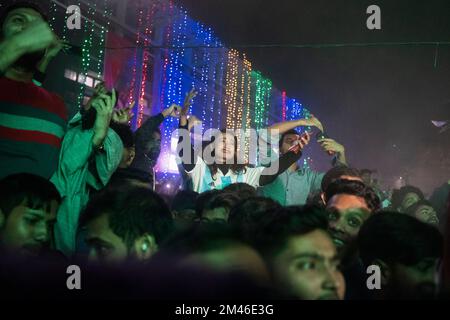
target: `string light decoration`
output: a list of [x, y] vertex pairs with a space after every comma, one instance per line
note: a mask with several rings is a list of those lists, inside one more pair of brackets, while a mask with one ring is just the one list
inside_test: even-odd
[[110, 21], [109, 19], [111, 14], [111, 10], [108, 7], [108, 0], [104, 0], [103, 6], [102, 19], [105, 24], [106, 22], [106, 27], [102, 25], [101, 27], [100, 25], [100, 37], [98, 45], [97, 64], [97, 69], [96, 71], [100, 79], [101, 77], [102, 79], [103, 71], [103, 66], [105, 55], [105, 44], [107, 33], [109, 29]]
[[286, 121], [286, 113], [287, 111], [286, 106], [287, 108], [286, 103], [286, 91], [282, 91], [282, 121]]
[[255, 84], [255, 107], [254, 126], [257, 130], [267, 126], [267, 114], [268, 108], [270, 104], [270, 100], [272, 88], [272, 82], [270, 79], [264, 78], [260, 72], [254, 71], [252, 73], [253, 80]]
[[[237, 110], [237, 106], [238, 74], [239, 55], [237, 51], [233, 49], [228, 51], [228, 60], [226, 76], [226, 87], [225, 104], [227, 111], [226, 129], [235, 129], [237, 126], [237, 119], [236, 114]], [[242, 118], [242, 109], [240, 112], [241, 120]]]
[[[172, 1], [169, 2], [169, 16], [174, 19], [170, 30], [170, 36], [165, 38], [170, 41], [165, 45], [177, 48], [169, 50], [168, 64], [166, 68], [166, 74], [167, 80], [164, 85], [168, 90], [164, 90], [164, 105], [169, 105], [172, 103], [182, 104], [184, 100], [184, 93], [187, 89], [183, 87], [184, 73], [184, 65], [183, 61], [185, 54], [185, 44], [187, 36], [187, 23], [188, 18], [186, 10], [181, 10], [177, 13]], [[167, 178], [169, 170], [173, 169], [170, 165], [174, 165], [175, 155], [171, 153], [171, 138], [172, 132], [178, 127], [178, 121], [171, 117], [167, 117], [164, 122], [162, 142], [162, 152], [159, 161], [158, 170], [163, 172], [163, 179]]]
[[[137, 79], [138, 51], [141, 44], [141, 34], [143, 27], [143, 18], [144, 12], [142, 8], [139, 8], [138, 11], [136, 39], [135, 43], [137, 47], [134, 49], [134, 53], [132, 69], [132, 74], [127, 101], [127, 105], [130, 105], [133, 101], [137, 101], [134, 107], [134, 113], [137, 114], [139, 113], [139, 108], [140, 102], [136, 98], [136, 93], [137, 89], [136, 87]], [[134, 128], [136, 125], [136, 120], [135, 122]]]
[[155, 3], [153, 2], [151, 9], [147, 7], [147, 13], [146, 17], [144, 35], [144, 39], [143, 43], [144, 47], [142, 61], [142, 71], [140, 87], [139, 92], [138, 107], [138, 111], [136, 123], [136, 129], [142, 125], [142, 121], [144, 113], [144, 103], [145, 91], [147, 84], [147, 78], [149, 66], [149, 61], [150, 53], [148, 49], [153, 30], [153, 17], [155, 10]]
[[88, 2], [88, 8], [86, 17], [89, 19], [84, 23], [84, 36], [89, 35], [84, 40], [82, 46], [82, 55], [81, 70], [78, 81], [80, 84], [80, 88], [78, 97], [77, 101], [77, 105], [81, 108], [85, 91], [85, 82], [86, 76], [90, 66], [91, 60], [91, 51], [93, 43], [94, 27], [95, 27], [94, 16], [96, 8], [96, 2], [94, 2], [92, 7]]

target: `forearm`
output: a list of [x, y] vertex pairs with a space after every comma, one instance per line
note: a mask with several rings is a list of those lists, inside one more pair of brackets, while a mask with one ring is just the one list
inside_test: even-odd
[[[296, 153], [293, 151], [289, 151], [283, 155], [270, 166], [262, 171], [259, 182], [259, 185], [262, 186], [272, 183], [278, 176], [289, 168], [293, 164], [299, 160], [302, 154], [301, 152]], [[274, 173], [272, 171], [274, 166], [279, 169]]]
[[110, 120], [104, 117], [97, 115], [96, 121], [95, 121], [93, 129], [94, 133], [92, 140], [94, 147], [100, 147], [103, 143], [107, 135], [108, 130], [109, 126], [109, 122]]
[[271, 126], [268, 128], [271, 133], [274, 131], [278, 131], [280, 135], [281, 134], [282, 134], [297, 127], [302, 126], [305, 124], [303, 119], [299, 119], [299, 120], [288, 121], [276, 123]]
[[339, 164], [347, 166], [347, 162], [346, 159], [345, 150], [341, 152], [338, 152], [336, 155], [336, 164]]

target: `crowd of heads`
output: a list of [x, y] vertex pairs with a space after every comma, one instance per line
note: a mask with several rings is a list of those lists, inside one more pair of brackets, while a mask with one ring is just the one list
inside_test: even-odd
[[[56, 221], [65, 218], [57, 215], [58, 209], [67, 197], [49, 179], [28, 173], [11, 174], [0, 180], [0, 255], [8, 260], [0, 273], [1, 280], [20, 275], [24, 269], [34, 264], [44, 263], [46, 268], [35, 268], [50, 282], [59, 276], [58, 265], [78, 264], [87, 271], [95, 294], [135, 297], [169, 298], [182, 297], [220, 298], [253, 297], [312, 300], [341, 300], [355, 297], [355, 292], [364, 286], [368, 298], [383, 299], [435, 298], [446, 292], [441, 270], [448, 270], [448, 260], [443, 234], [450, 208], [448, 199], [446, 209], [440, 212], [418, 187], [408, 186], [393, 190], [388, 206], [384, 206], [370, 171], [337, 165], [324, 174], [318, 191], [309, 195], [306, 205], [284, 206], [269, 197], [262, 196], [257, 188], [241, 182], [231, 184], [222, 189], [199, 193], [183, 189], [168, 197], [155, 193], [152, 183], [154, 178], [150, 173], [131, 167], [136, 155], [136, 137], [127, 122], [107, 121], [106, 130], [112, 130], [120, 139], [121, 158], [107, 179], [97, 177], [98, 171], [86, 177], [86, 181], [102, 180], [103, 186], [89, 185], [85, 205], [81, 206], [76, 227], [76, 253], [69, 257], [56, 250], [54, 226]], [[84, 133], [99, 127], [99, 114], [115, 104], [115, 94], [101, 85], [86, 105], [81, 108], [77, 125]], [[223, 159], [208, 167], [213, 177], [225, 162], [233, 161], [232, 171], [243, 172], [247, 166], [237, 164], [237, 138], [224, 133], [214, 141], [217, 159]], [[14, 35], [17, 21], [9, 19], [11, 12], [19, 10], [26, 12], [21, 19], [38, 15], [47, 20], [37, 7], [20, 5], [8, 9], [0, 18], [3, 39]], [[155, 163], [160, 151], [161, 132], [154, 127], [147, 153]], [[299, 134], [294, 130], [283, 134], [279, 143], [280, 154], [286, 154]], [[15, 64], [32, 69], [43, 53], [39, 51], [24, 56]], [[373, 291], [369, 286], [367, 270], [375, 270]], [[97, 165], [92, 157], [87, 160], [86, 171]], [[95, 152], [102, 152], [103, 144], [95, 145]], [[64, 172], [68, 177], [74, 172]]]

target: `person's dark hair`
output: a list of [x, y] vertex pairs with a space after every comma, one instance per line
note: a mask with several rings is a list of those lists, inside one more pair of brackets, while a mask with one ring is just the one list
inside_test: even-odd
[[213, 222], [206, 224], [196, 223], [186, 229], [178, 231], [166, 240], [160, 250], [163, 251], [179, 254], [189, 254], [214, 250], [221, 248], [225, 248], [242, 242], [237, 233], [235, 233], [233, 229], [226, 224]]
[[380, 259], [387, 263], [400, 263], [406, 265], [412, 265], [417, 263], [424, 258], [437, 258], [442, 256], [443, 244], [443, 238], [439, 231], [434, 227], [407, 215], [395, 212], [382, 212], [371, 216], [362, 226], [359, 232], [357, 240], [360, 256], [365, 265], [371, 265], [376, 259]]
[[252, 186], [246, 183], [238, 182], [239, 183], [235, 183], [231, 184], [223, 189], [226, 192], [233, 193], [239, 197], [242, 200], [248, 199], [248, 198], [257, 196], [257, 194], [256, 189]]
[[229, 210], [231, 210], [240, 200], [238, 196], [232, 193], [224, 192], [223, 192], [213, 196], [206, 201], [204, 205], [203, 210], [212, 210], [218, 208], [225, 208]]
[[108, 183], [108, 187], [121, 187], [124, 183], [128, 183], [132, 181], [136, 181], [148, 184], [148, 187], [151, 188], [153, 184], [153, 177], [150, 173], [143, 171], [139, 169], [129, 167], [127, 168], [118, 168], [111, 177]]
[[261, 227], [255, 234], [255, 246], [258, 248], [265, 258], [271, 258], [283, 249], [291, 237], [304, 235], [317, 230], [322, 230], [327, 233], [328, 223], [327, 212], [320, 208], [308, 206], [291, 206], [289, 207], [283, 207], [269, 215], [263, 215], [260, 223]]
[[280, 150], [283, 144], [283, 139], [284, 141], [285, 136], [292, 134], [296, 135], [300, 134], [294, 129], [291, 129], [287, 131], [282, 134], [279, 141], [279, 150]]
[[52, 201], [61, 202], [61, 197], [54, 185], [46, 179], [39, 176], [26, 173], [21, 173], [8, 176], [0, 181], [0, 209], [5, 216], [8, 216], [13, 209], [25, 201], [26, 206], [33, 209], [49, 209]]
[[222, 190], [212, 189], [214, 190], [209, 190], [199, 194], [196, 200], [195, 207], [196, 214], [198, 218], [201, 218], [205, 205], [212, 197], [223, 192]]
[[394, 210], [395, 210], [400, 206], [401, 206], [402, 202], [407, 194], [409, 193], [413, 193], [418, 195], [419, 196], [419, 200], [423, 200], [425, 198], [423, 192], [418, 188], [414, 186], [409, 185], [405, 186], [404, 186], [399, 189], [395, 189], [392, 194], [391, 201], [391, 205]]
[[134, 136], [133, 132], [128, 124], [122, 124], [111, 121], [110, 124], [110, 128], [114, 130], [117, 133], [121, 140], [125, 148], [129, 148], [133, 147], [135, 143], [134, 140]]
[[241, 236], [243, 238], [250, 242], [253, 242], [253, 237], [261, 227], [261, 222], [267, 219], [267, 217], [272, 215], [282, 207], [279, 203], [269, 198], [257, 196], [259, 197], [253, 197], [240, 201], [230, 212], [228, 221], [237, 231]]
[[105, 189], [100, 192], [91, 198], [80, 220], [80, 227], [84, 226], [93, 220], [105, 214], [108, 216], [109, 224], [112, 231], [124, 241], [128, 248], [131, 248], [137, 239], [147, 233], [155, 237], [156, 242], [159, 244], [171, 233], [173, 224], [172, 217], [169, 208], [161, 197], [147, 188], [143, 187], [125, 187], [121, 189]]
[[49, 21], [47, 16], [42, 9], [37, 3], [28, 1], [18, 1], [6, 7], [1, 11], [0, 16], [0, 29], [2, 29], [5, 21], [10, 12], [17, 9], [22, 8], [28, 8], [32, 9], [40, 14], [43, 20], [47, 22]]
[[[233, 164], [230, 165], [230, 169], [233, 173], [237, 174], [241, 174], [246, 172], [247, 165], [245, 164], [238, 164], [238, 140], [235, 134], [234, 137], [234, 155]], [[208, 165], [213, 180], [215, 180], [215, 176], [219, 168], [219, 165], [215, 163]], [[210, 145], [215, 142], [214, 141], [215, 137], [212, 137], [211, 141], [209, 143], [205, 144], [204, 143], [204, 147], [208, 147]], [[227, 133], [227, 129], [220, 129], [221, 134], [225, 134]], [[212, 154], [214, 157], [214, 152]]]
[[334, 196], [338, 194], [345, 194], [357, 196], [365, 199], [367, 206], [373, 213], [381, 209], [381, 202], [379, 198], [375, 192], [372, 188], [359, 181], [352, 181], [343, 179], [339, 179], [332, 182], [327, 188], [325, 192], [325, 199], [327, 203]]
[[195, 210], [195, 204], [197, 199], [199, 195], [197, 192], [189, 190], [180, 190], [174, 197], [171, 204], [171, 210], [174, 211], [180, 211], [187, 210], [192, 209], [190, 210]]
[[361, 169], [360, 171], [360, 175], [367, 174], [371, 175], [374, 171], [373, 171], [369, 169]]
[[321, 184], [321, 191], [325, 191], [332, 182], [338, 179], [342, 176], [361, 177], [360, 172], [356, 169], [345, 166], [336, 166], [327, 171], [323, 177]]

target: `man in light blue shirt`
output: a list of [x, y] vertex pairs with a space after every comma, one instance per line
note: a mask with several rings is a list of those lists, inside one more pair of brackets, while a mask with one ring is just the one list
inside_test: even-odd
[[[275, 181], [268, 185], [261, 188], [260, 193], [265, 196], [274, 199], [284, 206], [295, 205], [305, 205], [309, 195], [321, 190], [321, 183], [324, 173], [317, 172], [307, 168], [300, 168], [298, 163], [294, 163], [290, 168], [278, 176]], [[270, 132], [278, 131], [281, 136], [279, 143], [279, 150], [281, 155], [288, 151], [299, 139], [299, 134], [293, 129], [300, 126], [314, 126], [323, 131], [322, 125], [317, 118], [313, 117], [308, 119], [302, 119], [274, 124], [269, 129]], [[335, 154], [333, 164], [338, 165], [346, 165], [345, 150], [343, 146], [332, 139], [324, 138], [317, 141], [328, 154]], [[305, 147], [309, 143], [310, 137], [308, 133], [302, 143]]]

